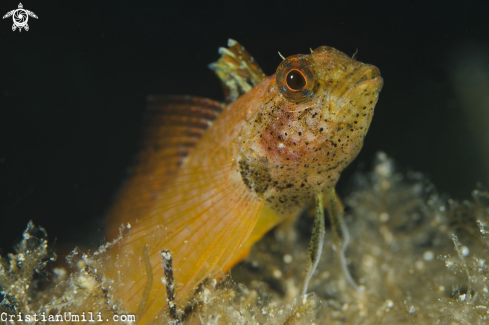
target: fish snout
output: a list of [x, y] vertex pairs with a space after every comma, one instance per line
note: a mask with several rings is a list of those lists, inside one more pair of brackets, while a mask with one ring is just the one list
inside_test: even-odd
[[362, 64], [342, 78], [331, 91], [327, 107], [328, 111], [327, 115], [334, 119], [343, 120], [356, 121], [358, 125], [368, 126], [372, 115], [373, 110], [378, 99], [379, 93], [383, 85], [383, 80], [377, 67], [367, 64]]
[[383, 85], [383, 80], [380, 74], [380, 70], [375, 66], [367, 64], [363, 64], [363, 65], [359, 67], [353, 71], [354, 81], [355, 79], [352, 89], [365, 82], [368, 82], [372, 87], [378, 91], [380, 91]]

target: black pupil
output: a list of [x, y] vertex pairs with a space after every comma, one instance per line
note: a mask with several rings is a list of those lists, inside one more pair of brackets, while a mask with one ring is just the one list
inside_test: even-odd
[[288, 87], [292, 89], [293, 90], [298, 90], [302, 89], [306, 85], [306, 81], [304, 77], [300, 72], [296, 70], [293, 70], [288, 73], [287, 78], [286, 77]]

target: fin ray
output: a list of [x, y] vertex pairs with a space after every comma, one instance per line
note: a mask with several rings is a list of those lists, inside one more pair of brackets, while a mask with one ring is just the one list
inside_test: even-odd
[[138, 157], [138, 161], [132, 169], [131, 175], [119, 192], [115, 203], [108, 214], [107, 231], [110, 237], [116, 237], [120, 225], [135, 221], [145, 215], [154, 205], [158, 196], [162, 193], [167, 185], [176, 174], [184, 160], [191, 152], [213, 122], [224, 108], [222, 103], [212, 100], [198, 97], [186, 96], [149, 96], [145, 121], [146, 125], [143, 138], [142, 149]]
[[[158, 200], [160, 205], [154, 208], [146, 218], [138, 221], [131, 228], [120, 243], [119, 254], [131, 255], [136, 253], [133, 264], [137, 264], [137, 252], [141, 252], [145, 245], [149, 245], [153, 276], [160, 279], [163, 275], [163, 271], [160, 250], [165, 249], [172, 251], [175, 283], [180, 283], [180, 287], [175, 290], [177, 300], [185, 300], [205, 277], [217, 274], [245, 241], [254, 227], [263, 204], [262, 200], [253, 195], [241, 180], [232, 175], [236, 170], [236, 162], [232, 163], [228, 162], [211, 167], [204, 167], [199, 170], [198, 166], [181, 167], [182, 175], [178, 174]], [[148, 316], [158, 314], [164, 310], [156, 297], [161, 297], [164, 293], [165, 288], [161, 281], [154, 281], [144, 312]], [[136, 307], [145, 287], [144, 281], [130, 281], [123, 290], [130, 297], [127, 303]], [[218, 151], [218, 156], [209, 159], [216, 161], [226, 161], [224, 152]], [[147, 272], [143, 268], [140, 272]]]
[[244, 47], [234, 40], [229, 39], [228, 44], [228, 48], [220, 48], [219, 53], [221, 56], [218, 61], [210, 64], [209, 68], [214, 71], [221, 81], [223, 86], [226, 102], [230, 103], [237, 99], [238, 97], [247, 92], [264, 80], [266, 76], [263, 71], [251, 55], [246, 51]]

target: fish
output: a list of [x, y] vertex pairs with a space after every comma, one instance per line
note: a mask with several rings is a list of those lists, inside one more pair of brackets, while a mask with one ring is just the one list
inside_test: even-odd
[[[141, 153], [129, 179], [120, 191], [107, 219], [106, 237], [110, 240], [120, 235], [120, 240], [107, 250], [108, 257], [104, 262], [104, 276], [111, 280], [110, 295], [121, 298], [124, 310], [137, 315], [138, 324], [151, 324], [156, 318], [167, 317], [175, 305], [186, 306], [198, 285], [205, 279], [222, 274], [248, 255], [251, 248], [264, 234], [278, 224], [294, 217], [317, 196], [337, 202], [334, 188], [343, 170], [359, 153], [371, 122], [383, 82], [378, 67], [357, 61], [333, 47], [321, 46], [307, 54], [290, 55], [280, 63], [274, 75], [267, 76], [244, 47], [234, 40], [229, 40], [227, 48], [220, 48], [221, 59], [209, 66], [222, 81], [225, 97], [225, 102], [190, 96], [150, 96], [148, 100], [147, 121]], [[172, 261], [173, 283], [169, 286], [165, 272], [169, 269], [163, 261]], [[175, 301], [167, 301], [165, 293], [171, 288]]]

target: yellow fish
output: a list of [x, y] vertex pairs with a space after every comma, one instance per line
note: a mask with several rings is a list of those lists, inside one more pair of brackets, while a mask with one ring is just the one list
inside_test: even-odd
[[[228, 105], [213, 100], [188, 96], [149, 97], [148, 125], [143, 150], [128, 182], [122, 189], [109, 216], [107, 236], [110, 240], [118, 235], [120, 224], [124, 224], [123, 239], [109, 250], [109, 258], [104, 264], [104, 274], [113, 281], [111, 294], [121, 298], [126, 311], [137, 314], [139, 324], [151, 324], [156, 318], [167, 317], [169, 308], [166, 296], [162, 251], [172, 253], [175, 301], [170, 301], [170, 313], [175, 303], [183, 307], [192, 295], [196, 286], [207, 277], [221, 274], [247, 255], [251, 246], [270, 229], [284, 220], [295, 217], [300, 210], [315, 198], [321, 201], [324, 192], [328, 208], [337, 201], [334, 189], [341, 172], [358, 154], [370, 124], [383, 82], [377, 67], [359, 62], [332, 47], [322, 46], [307, 55], [293, 55], [283, 60], [274, 75], [267, 77], [246, 50], [235, 41], [229, 40], [228, 49], [220, 48], [221, 58], [211, 66], [223, 82]], [[316, 254], [310, 263], [318, 263]], [[309, 274], [314, 266], [309, 265]]]

